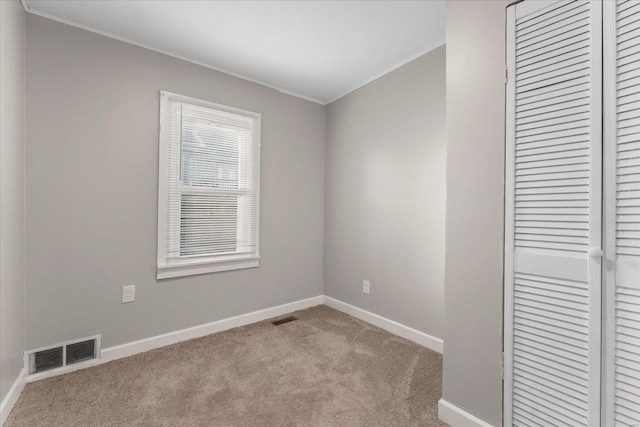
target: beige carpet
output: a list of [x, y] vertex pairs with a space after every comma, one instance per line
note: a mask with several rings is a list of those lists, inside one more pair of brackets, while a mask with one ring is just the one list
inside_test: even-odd
[[64, 375], [27, 384], [5, 427], [38, 426], [368, 426], [445, 426], [437, 418], [437, 402], [441, 395], [441, 355], [325, 306], [318, 306], [294, 313], [298, 320], [278, 326], [266, 321], [188, 341]]

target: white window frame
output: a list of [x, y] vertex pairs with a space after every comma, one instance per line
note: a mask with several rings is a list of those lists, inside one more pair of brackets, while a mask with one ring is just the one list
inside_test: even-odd
[[[158, 209], [157, 279], [162, 279], [242, 269], [259, 267], [260, 254], [259, 249], [260, 175], [260, 156], [261, 114], [164, 91], [160, 91], [159, 166]], [[175, 100], [225, 113], [229, 113], [246, 117], [253, 120], [254, 124], [252, 131], [252, 143], [254, 147], [254, 165], [256, 198], [255, 203], [255, 228], [255, 250], [248, 254], [234, 254], [223, 256], [200, 257], [196, 258], [187, 256], [169, 259], [167, 255], [167, 250], [170, 238], [168, 223], [170, 180], [169, 171], [170, 163], [170, 110], [169, 99]], [[246, 225], [238, 221], [238, 228]], [[247, 173], [243, 170], [239, 173]]]

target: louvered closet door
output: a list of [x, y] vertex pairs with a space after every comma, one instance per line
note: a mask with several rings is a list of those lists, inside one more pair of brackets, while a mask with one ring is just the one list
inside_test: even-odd
[[597, 426], [600, 421], [600, 324], [602, 185], [602, 74], [602, 3], [582, 1], [525, 1], [508, 8], [508, 48], [505, 268], [505, 426]]
[[640, 1], [618, 1], [605, 3], [604, 29], [605, 89], [605, 212], [606, 260], [605, 289], [605, 386], [604, 399], [605, 415], [603, 426], [640, 426]]

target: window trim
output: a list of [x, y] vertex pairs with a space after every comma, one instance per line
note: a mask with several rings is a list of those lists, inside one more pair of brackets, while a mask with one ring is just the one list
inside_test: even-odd
[[[158, 213], [157, 256], [157, 279], [164, 279], [194, 275], [259, 267], [260, 253], [259, 249], [260, 223], [260, 169], [261, 147], [261, 114], [165, 91], [160, 91], [159, 138]], [[178, 100], [187, 103], [228, 113], [244, 116], [255, 120], [252, 137], [255, 148], [254, 163], [256, 202], [256, 221], [255, 252], [248, 254], [243, 254], [212, 258], [201, 258], [168, 261], [167, 256], [168, 237], [169, 183], [169, 151], [170, 145], [169, 119], [169, 99]]]

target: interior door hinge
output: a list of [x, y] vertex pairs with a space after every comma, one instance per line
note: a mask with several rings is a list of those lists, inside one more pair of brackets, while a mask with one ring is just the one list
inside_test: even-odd
[[504, 380], [504, 352], [501, 353], [500, 364], [500, 376], [501, 380]]
[[505, 64], [504, 71], [504, 83], [507, 84], [508, 82], [508, 68]]

